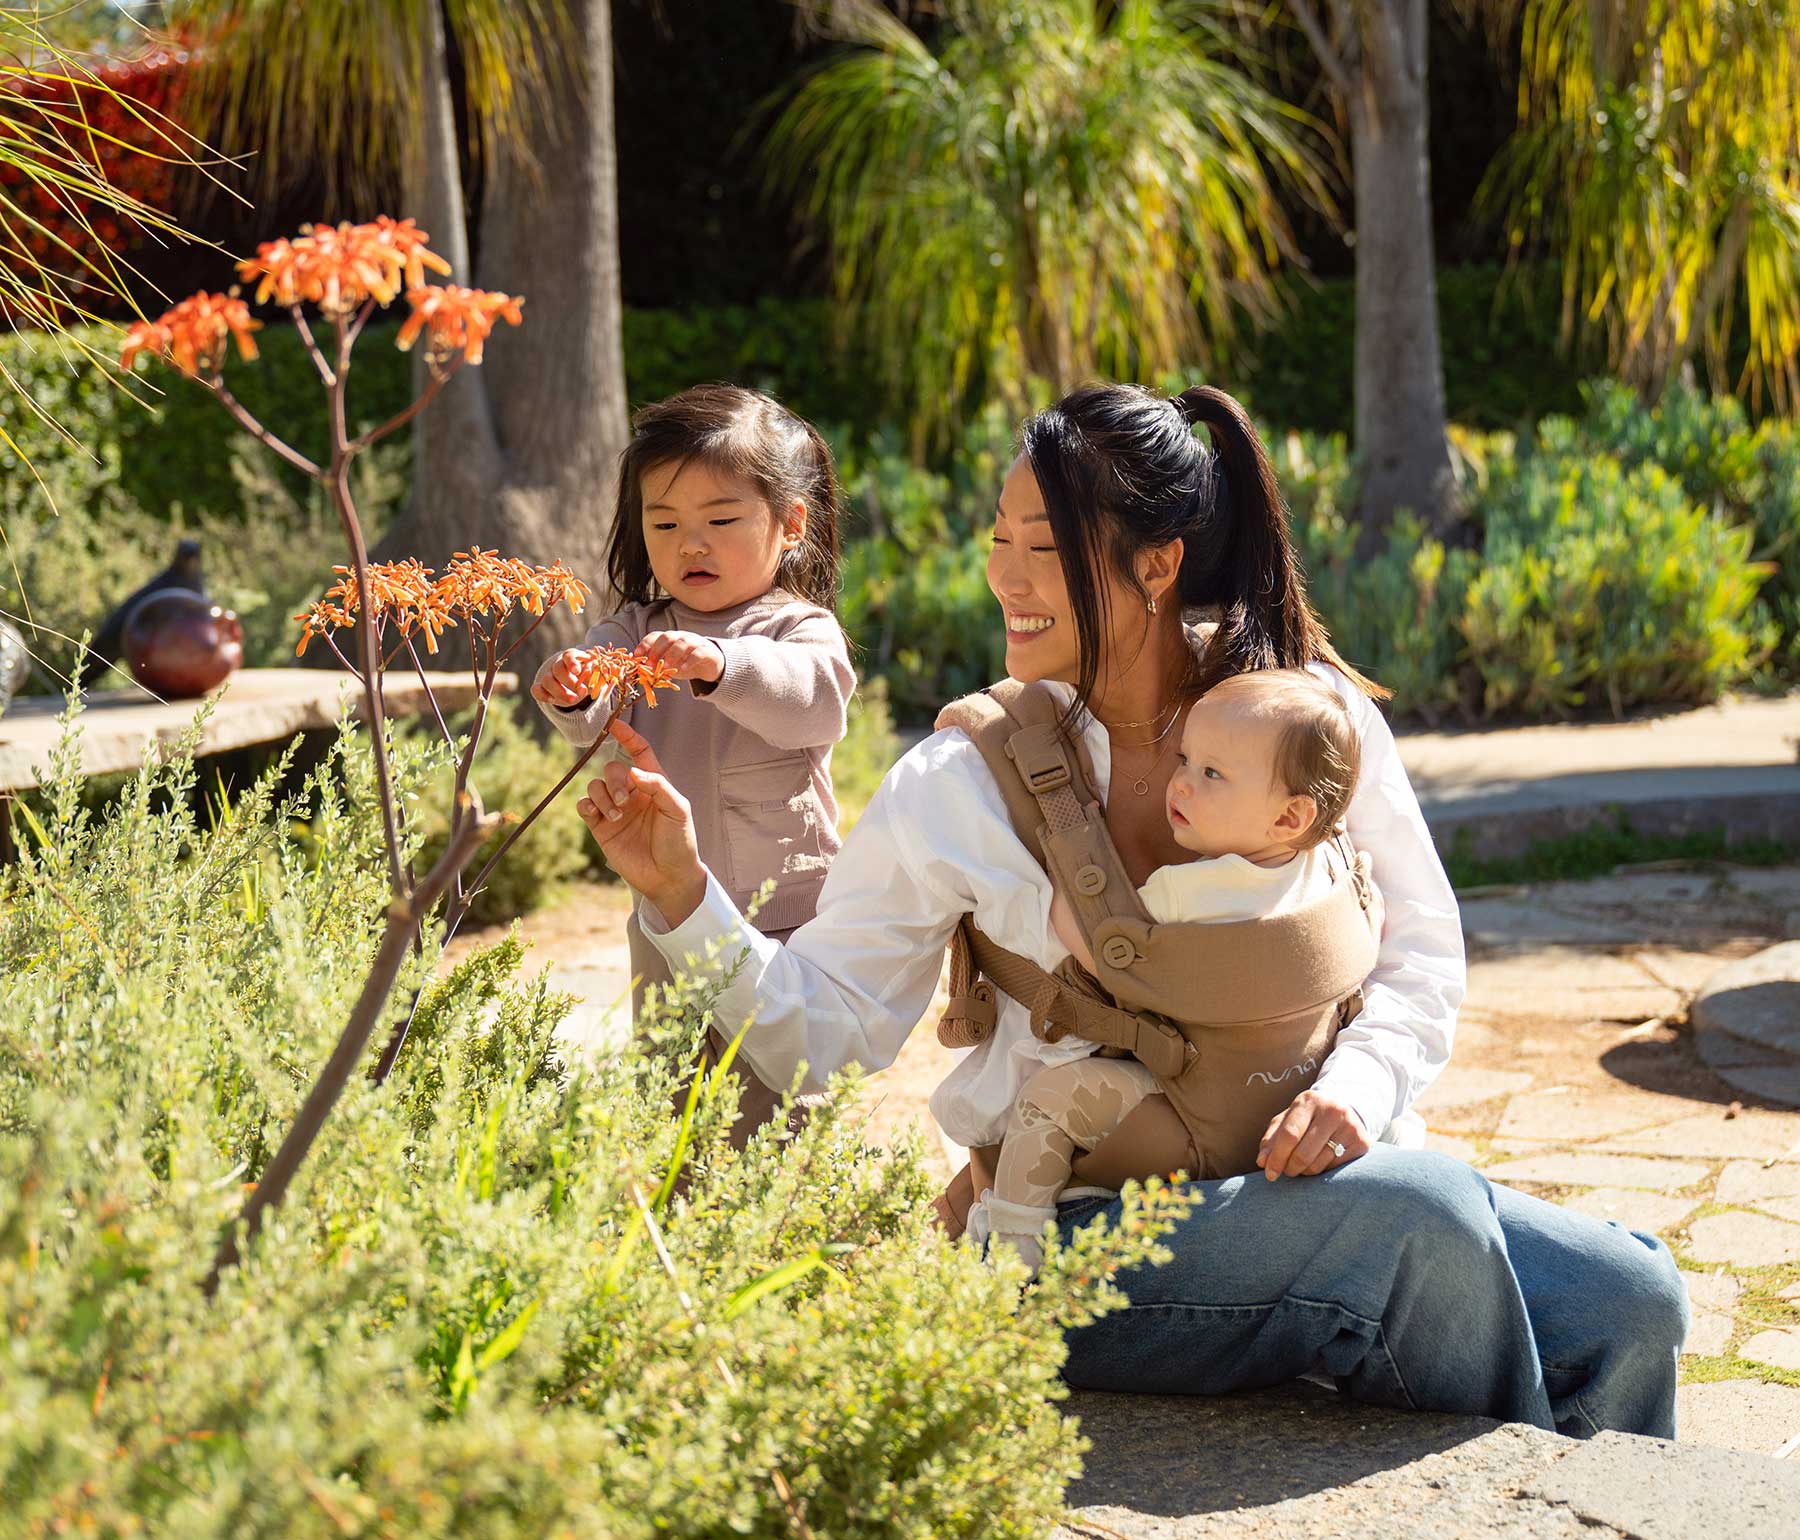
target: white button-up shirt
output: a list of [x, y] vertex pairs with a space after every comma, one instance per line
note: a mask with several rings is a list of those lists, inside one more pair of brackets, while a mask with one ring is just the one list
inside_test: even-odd
[[[817, 916], [780, 945], [751, 928], [709, 873], [705, 900], [683, 924], [670, 929], [647, 904], [639, 917], [646, 933], [675, 969], [701, 967], [712, 943], [716, 968], [749, 951], [716, 1007], [726, 1035], [754, 1016], [740, 1050], [765, 1084], [786, 1088], [802, 1063], [810, 1090], [852, 1063], [873, 1071], [891, 1064], [932, 1000], [949, 936], [965, 913], [996, 943], [1051, 970], [1068, 955], [1049, 924], [1052, 882], [1011, 826], [1000, 789], [971, 739], [955, 728], [922, 740], [895, 765], [848, 836], [821, 892]], [[1335, 670], [1315, 666], [1349, 704], [1361, 739], [1361, 772], [1345, 821], [1354, 845], [1369, 853], [1386, 908], [1382, 943], [1359, 1016], [1342, 1030], [1316, 1085], [1347, 1100], [1374, 1138], [1415, 1144], [1423, 1128], [1410, 1106], [1447, 1061], [1467, 977], [1458, 909], [1385, 720], [1374, 704]], [[966, 1146], [997, 1143], [1024, 1080], [1039, 1067], [1092, 1053], [1092, 1045], [1071, 1037], [1051, 1046], [1033, 1037], [1025, 1007], [1000, 994], [997, 1026], [986, 1042], [963, 1055], [932, 1096], [931, 1109], [949, 1137]], [[1110, 744], [1104, 727], [1088, 716], [1081, 727], [1101, 799], [1110, 785]]]

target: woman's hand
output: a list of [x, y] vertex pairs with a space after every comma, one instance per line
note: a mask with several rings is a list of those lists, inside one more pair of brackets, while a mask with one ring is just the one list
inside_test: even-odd
[[533, 698], [552, 707], [567, 708], [581, 704], [589, 698], [587, 688], [577, 677], [577, 660], [580, 655], [579, 649], [569, 649], [558, 653], [546, 660], [539, 670], [530, 691]]
[[1298, 1177], [1319, 1174], [1367, 1154], [1372, 1143], [1358, 1114], [1339, 1098], [1316, 1090], [1303, 1091], [1280, 1116], [1272, 1119], [1263, 1136], [1257, 1162], [1271, 1182], [1283, 1175]]
[[636, 655], [653, 664], [661, 662], [676, 680], [695, 680], [705, 683], [716, 683], [722, 678], [725, 662], [723, 651], [713, 640], [700, 635], [679, 630], [653, 632], [646, 635], [635, 649]]
[[609, 733], [628, 753], [632, 763], [608, 762], [601, 776], [590, 781], [576, 809], [613, 869], [655, 908], [669, 925], [678, 925], [692, 914], [704, 897], [707, 876], [698, 855], [691, 809], [687, 801], [667, 780], [648, 742], [621, 719], [613, 721]]

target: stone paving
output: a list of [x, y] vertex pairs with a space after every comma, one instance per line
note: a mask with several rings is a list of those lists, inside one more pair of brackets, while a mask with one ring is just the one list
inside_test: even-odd
[[1587, 1213], [1658, 1234], [1673, 1248], [1684, 1270], [1694, 1311], [1680, 1394], [1682, 1440], [1771, 1454], [1800, 1435], [1800, 1112], [1724, 1081], [1697, 1051], [1687, 1018], [1694, 996], [1720, 967], [1800, 931], [1800, 868], [1642, 871], [1591, 881], [1464, 896], [1463, 916], [1470, 947], [1470, 988], [1451, 1065], [1420, 1102], [1435, 1146], [1473, 1161], [1486, 1175]]

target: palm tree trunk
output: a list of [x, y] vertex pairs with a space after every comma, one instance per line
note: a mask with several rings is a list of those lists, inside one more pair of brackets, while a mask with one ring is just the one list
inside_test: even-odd
[[[479, 286], [525, 296], [525, 326], [494, 335], [480, 370], [463, 370], [418, 425], [413, 499], [407, 514], [382, 543], [382, 556], [416, 555], [431, 565], [474, 543], [536, 561], [566, 560], [585, 581], [602, 588], [616, 461], [628, 433], [622, 348], [610, 0], [569, 0], [569, 23], [582, 48], [545, 99], [530, 142], [513, 151], [501, 146], [487, 172], [480, 227]], [[413, 183], [421, 225], [461, 229], [462, 188], [446, 70], [430, 72], [441, 88], [427, 105]], [[582, 623], [559, 615], [543, 624], [514, 662], [522, 673], [578, 635]], [[468, 242], [433, 241], [458, 270], [451, 281], [470, 282]], [[442, 63], [442, 29], [436, 6], [427, 6], [436, 41]]]
[[1410, 508], [1434, 529], [1444, 530], [1456, 513], [1447, 444], [1429, 187], [1425, 0], [1367, 0], [1362, 10], [1361, 88], [1348, 99], [1354, 168], [1356, 248], [1355, 439], [1362, 470], [1362, 547], [1378, 546], [1397, 509]]

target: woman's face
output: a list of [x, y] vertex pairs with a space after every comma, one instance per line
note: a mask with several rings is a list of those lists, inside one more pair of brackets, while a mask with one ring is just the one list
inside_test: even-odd
[[[1006, 668], [1009, 676], [1022, 682], [1049, 680], [1077, 683], [1080, 675], [1078, 642], [1069, 592], [1039, 485], [1027, 459], [1021, 455], [1010, 467], [998, 502], [986, 580], [1003, 608], [1006, 631]], [[1149, 616], [1144, 598], [1108, 566], [1101, 575], [1101, 681], [1106, 680], [1106, 660], [1132, 660], [1144, 647]], [[1148, 555], [1144, 564], [1159, 571], [1140, 574], [1154, 586], [1167, 584], [1159, 572], [1170, 556], [1179, 563], [1178, 541], [1166, 551]]]
[[725, 610], [766, 593], [772, 586], [780, 557], [804, 538], [805, 506], [797, 502], [780, 521], [754, 487], [698, 461], [647, 465], [640, 477], [643, 536], [654, 576], [664, 592], [697, 611], [710, 613]]

